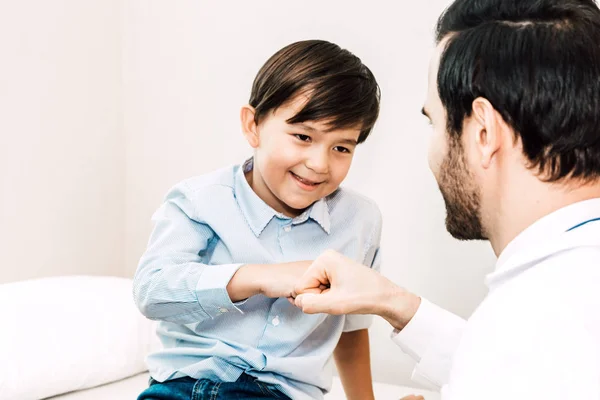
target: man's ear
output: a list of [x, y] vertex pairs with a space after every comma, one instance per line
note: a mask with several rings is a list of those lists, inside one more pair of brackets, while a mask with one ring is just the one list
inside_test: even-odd
[[475, 147], [477, 150], [480, 158], [481, 166], [486, 169], [490, 167], [495, 156], [502, 146], [505, 124], [501, 117], [490, 102], [486, 99], [481, 97], [474, 100], [472, 106], [472, 117], [476, 127], [473, 138]]

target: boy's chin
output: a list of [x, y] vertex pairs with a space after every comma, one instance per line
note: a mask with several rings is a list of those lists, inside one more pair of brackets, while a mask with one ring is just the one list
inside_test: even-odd
[[300, 199], [284, 199], [283, 201], [289, 209], [297, 211], [297, 212], [301, 212], [312, 205], [315, 201], [314, 200], [306, 199], [298, 200]]

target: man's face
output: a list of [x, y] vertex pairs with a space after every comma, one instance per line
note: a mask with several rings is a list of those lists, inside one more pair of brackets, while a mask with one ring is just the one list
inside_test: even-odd
[[459, 134], [447, 132], [447, 119], [445, 110], [439, 97], [437, 85], [437, 75], [441, 55], [446, 41], [442, 41], [437, 47], [432, 57], [429, 70], [428, 89], [427, 98], [423, 111], [431, 122], [433, 133], [428, 156], [430, 168], [434, 175], [444, 199], [447, 213], [446, 220], [446, 227], [449, 233], [454, 237], [461, 240], [481, 240], [486, 239], [481, 219], [481, 190], [469, 165], [463, 142], [464, 131]]

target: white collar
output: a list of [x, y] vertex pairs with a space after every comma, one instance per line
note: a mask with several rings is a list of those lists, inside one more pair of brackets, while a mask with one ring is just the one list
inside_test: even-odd
[[[486, 279], [488, 286], [507, 274], [515, 273], [533, 262], [563, 250], [581, 245], [600, 245], [600, 235], [585, 235], [587, 227], [578, 228], [566, 234], [572, 227], [592, 219], [600, 218], [600, 198], [596, 198], [569, 205], [543, 217], [527, 228], [511, 241], [501, 253], [496, 265], [495, 271], [488, 275]], [[600, 225], [600, 221], [594, 224]]]

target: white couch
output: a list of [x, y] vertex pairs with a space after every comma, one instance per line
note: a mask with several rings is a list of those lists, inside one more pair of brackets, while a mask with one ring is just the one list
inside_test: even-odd
[[[21, 400], [47, 398], [66, 400], [134, 399], [147, 385], [148, 377], [144, 362], [145, 356], [159, 345], [154, 330], [154, 324], [139, 313], [132, 301], [131, 280], [121, 278], [80, 276], [39, 279], [0, 285], [0, 303], [3, 313], [3, 326], [0, 332], [0, 392], [2, 400]], [[396, 399], [408, 394], [423, 394], [427, 400], [439, 400], [439, 394], [405, 387], [375, 383], [376, 399]], [[331, 393], [326, 396], [326, 400], [345, 399], [340, 381], [336, 379]]]

